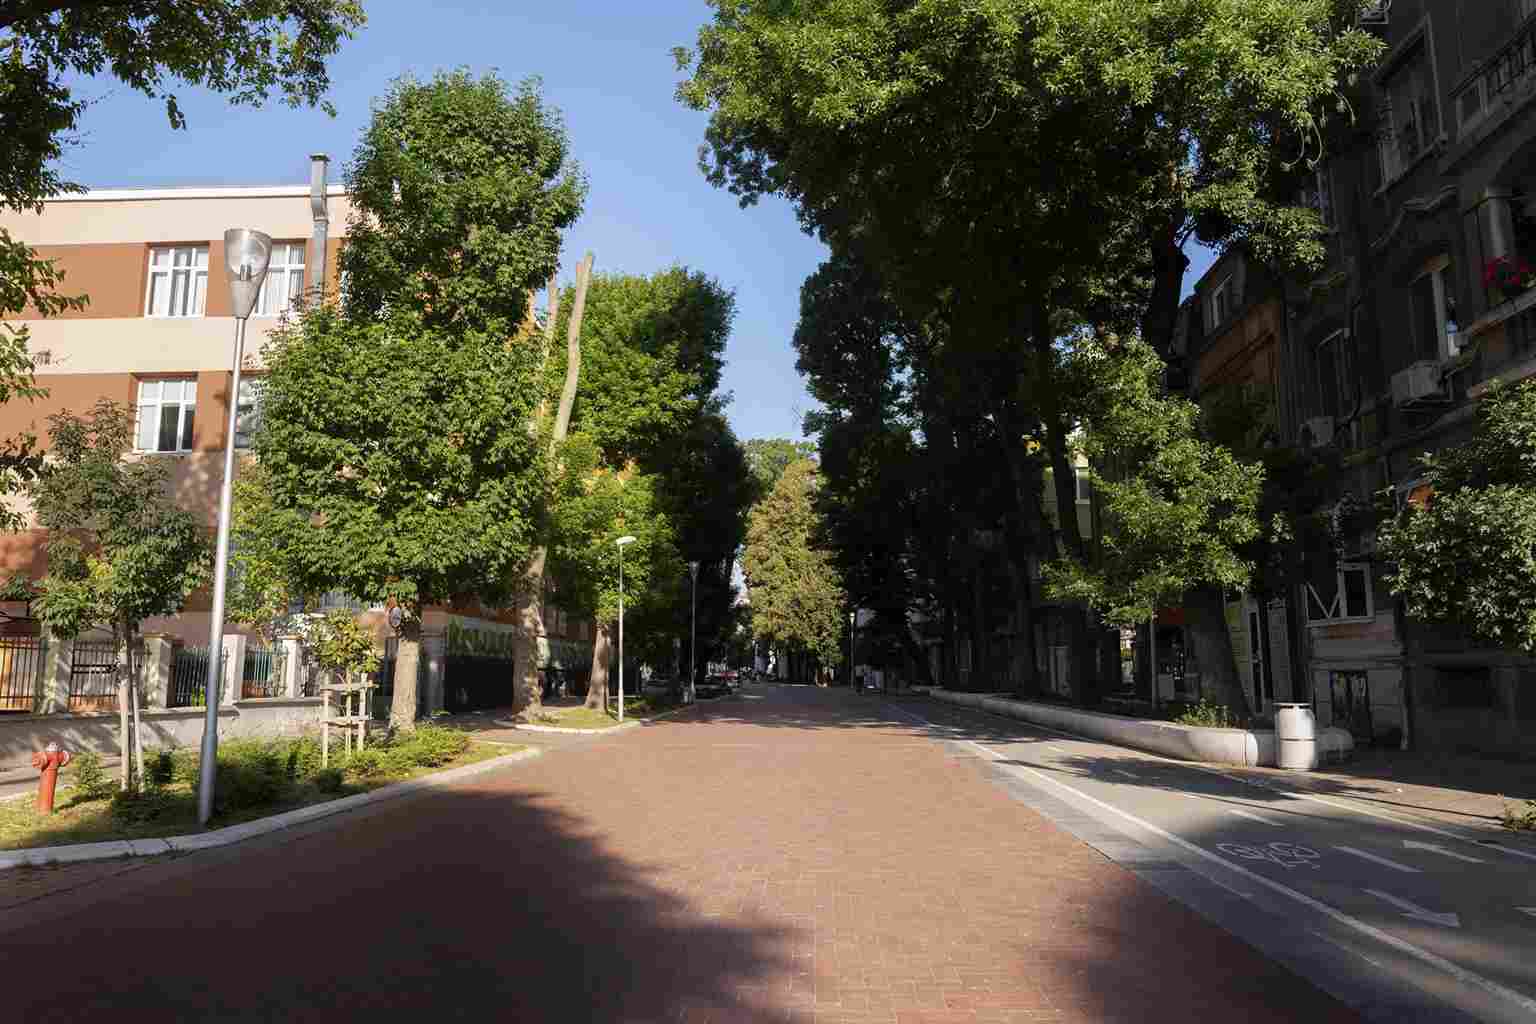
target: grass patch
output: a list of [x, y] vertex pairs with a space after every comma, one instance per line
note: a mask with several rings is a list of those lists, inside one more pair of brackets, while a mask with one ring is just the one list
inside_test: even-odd
[[[318, 738], [265, 741], [232, 741], [220, 747], [216, 812], [209, 828], [221, 828], [375, 789], [397, 782], [506, 755], [522, 748], [475, 742], [465, 734], [438, 726], [421, 725], [415, 734], [372, 745], [349, 757], [333, 753], [330, 769], [321, 769]], [[187, 749], [145, 752], [149, 785], [139, 794], [120, 795], [114, 782], [88, 792], [76, 787], [64, 791], [53, 816], [38, 815], [30, 799], [0, 804], [0, 850], [116, 840], [161, 837], [202, 832], [196, 815], [197, 751]]]
[[[618, 726], [616, 705], [610, 701], [609, 710], [588, 708], [581, 704], [563, 705], [544, 705], [532, 718], [530, 724], [579, 729], [603, 729]], [[678, 702], [661, 696], [633, 697], [625, 696], [625, 720], [647, 718], [680, 706]]]

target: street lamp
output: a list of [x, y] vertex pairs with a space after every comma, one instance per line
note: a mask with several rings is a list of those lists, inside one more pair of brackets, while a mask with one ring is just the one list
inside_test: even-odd
[[224, 457], [224, 472], [220, 491], [208, 666], [204, 692], [206, 706], [198, 788], [199, 823], [206, 825], [212, 814], [215, 788], [218, 708], [221, 702], [220, 679], [228, 674], [223, 665], [222, 648], [234, 458], [239, 392], [247, 321], [254, 308], [269, 265], [272, 241], [268, 235], [251, 229], [229, 229], [224, 235], [224, 254], [233, 315], [236, 321], [234, 352]]
[[623, 548], [637, 540], [634, 536], [626, 535], [614, 540], [619, 552], [619, 618], [618, 623], [619, 663], [618, 710], [618, 719], [621, 724], [624, 719], [624, 621], [623, 572]]
[[700, 563], [695, 560], [688, 563], [692, 584], [690, 642], [690, 667], [689, 678], [685, 701], [691, 699], [696, 690], [696, 615], [697, 579]]
[[854, 690], [854, 658], [855, 636], [857, 610], [850, 610], [849, 616], [850, 628], [849, 657], [849, 681], [850, 689]]

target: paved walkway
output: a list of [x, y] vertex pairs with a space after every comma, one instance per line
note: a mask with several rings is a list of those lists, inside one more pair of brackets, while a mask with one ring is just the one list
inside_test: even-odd
[[27, 1021], [352, 1019], [514, 1021], [1078, 1022], [1355, 1020], [1339, 1004], [1051, 825], [987, 780], [982, 761], [934, 739], [883, 703], [806, 687], [752, 686], [743, 694], [625, 734], [563, 747], [506, 771], [300, 832], [132, 869], [52, 896], [12, 905], [0, 917], [8, 1018]]

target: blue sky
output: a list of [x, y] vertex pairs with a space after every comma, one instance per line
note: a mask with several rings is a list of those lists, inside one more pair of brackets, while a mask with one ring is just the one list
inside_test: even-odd
[[[738, 317], [728, 348], [724, 387], [735, 395], [728, 412], [739, 437], [800, 436], [800, 420], [813, 405], [796, 373], [790, 340], [798, 313], [798, 286], [825, 256], [824, 246], [800, 232], [788, 204], [773, 199], [743, 211], [729, 193], [709, 187], [696, 167], [706, 119], [678, 105], [673, 96], [679, 76], [669, 50], [690, 45], [711, 13], [703, 0], [592, 0], [582, 5], [503, 0], [436, 0], [429, 6], [401, 0], [369, 0], [369, 22], [331, 63], [335, 116], [273, 105], [257, 110], [235, 108], [199, 89], [179, 91], [188, 130], [171, 131], [160, 105], [107, 80], [78, 83], [78, 95], [92, 102], [82, 122], [81, 145], [68, 151], [61, 165], [66, 176], [93, 188], [307, 183], [309, 152], [328, 151], [337, 170], [349, 158], [375, 98], [403, 72], [427, 78], [438, 68], [465, 66], [477, 72], [493, 69], [511, 81], [538, 74], [548, 101], [564, 111], [575, 154], [592, 185], [585, 213], [566, 238], [565, 277], [585, 249], [594, 250], [598, 270], [646, 273], [678, 262], [714, 276], [737, 293]], [[1198, 257], [1186, 282], [1191, 284], [1208, 261]]]

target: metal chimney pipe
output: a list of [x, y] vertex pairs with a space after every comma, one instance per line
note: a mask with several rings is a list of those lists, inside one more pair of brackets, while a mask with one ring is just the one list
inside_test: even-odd
[[323, 153], [311, 154], [310, 200], [313, 218], [314, 269], [311, 288], [317, 301], [323, 299], [327, 285], [328, 214], [327, 199], [327, 175], [329, 156]]

